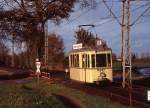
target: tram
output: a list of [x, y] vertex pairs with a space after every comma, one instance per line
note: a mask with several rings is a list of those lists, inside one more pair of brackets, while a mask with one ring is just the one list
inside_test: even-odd
[[86, 47], [82, 47], [81, 48], [82, 44], [79, 44], [75, 46], [80, 46], [80, 48], [75, 48], [71, 51], [69, 53], [69, 63], [70, 79], [82, 82], [91, 83], [95, 83], [104, 80], [109, 80], [111, 82], [113, 81], [112, 68], [112, 50], [109, 48], [104, 48], [100, 46], [99, 46], [95, 48]]

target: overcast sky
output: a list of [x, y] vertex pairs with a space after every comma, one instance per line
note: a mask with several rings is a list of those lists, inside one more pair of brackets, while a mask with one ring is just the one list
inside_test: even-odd
[[[49, 22], [48, 26], [49, 32], [54, 32], [60, 35], [61, 35], [64, 40], [65, 46], [65, 51], [67, 52], [71, 50], [72, 46], [75, 42], [74, 36], [76, 31], [78, 30], [78, 26], [82, 24], [94, 24], [96, 28], [84, 28], [96, 34], [107, 42], [108, 46], [112, 48], [113, 52], [117, 53], [115, 54], [120, 54], [121, 50], [121, 28], [119, 24], [112, 15], [107, 9], [103, 3], [98, 1], [102, 1], [101, 0], [97, 0], [98, 3], [97, 4], [96, 8], [87, 8], [81, 9], [79, 5], [77, 4], [75, 5], [74, 12], [70, 14], [70, 16], [69, 20], [63, 20], [63, 22], [58, 26], [57, 26], [50, 21]], [[137, 21], [135, 25], [132, 26], [131, 30], [132, 44], [132, 48], [133, 52], [138, 52], [138, 53], [150, 51], [150, 46], [149, 48], [150, 42], [150, 8], [144, 15], [144, 17], [142, 17]], [[135, 1], [137, 2], [132, 2], [132, 8], [131, 6], [132, 13], [132, 17], [131, 22], [134, 22], [141, 14], [144, 10], [150, 6], [150, 1], [140, 2]], [[121, 2], [116, 2], [119, 0], [107, 0], [108, 2], [107, 3], [109, 6], [113, 11], [117, 17], [121, 15]], [[149, 4], [145, 6], [142, 6], [146, 4]], [[111, 1], [116, 1], [114, 2], [109, 2]], [[121, 21], [121, 18], [118, 19]]]

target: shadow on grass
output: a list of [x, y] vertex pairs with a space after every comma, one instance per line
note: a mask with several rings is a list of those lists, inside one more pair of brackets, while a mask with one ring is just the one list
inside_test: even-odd
[[83, 108], [83, 106], [82, 106], [73, 99], [67, 96], [60, 94], [51, 94], [54, 96], [63, 103], [66, 108]]

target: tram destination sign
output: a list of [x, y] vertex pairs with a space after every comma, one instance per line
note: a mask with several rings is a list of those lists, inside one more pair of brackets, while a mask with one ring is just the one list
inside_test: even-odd
[[81, 49], [83, 45], [82, 43], [78, 43], [80, 44], [75, 44], [73, 45], [73, 49]]

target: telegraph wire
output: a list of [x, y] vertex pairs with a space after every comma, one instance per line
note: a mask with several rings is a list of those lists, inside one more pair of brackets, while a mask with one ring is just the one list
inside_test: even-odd
[[[106, 2], [111, 2], [109, 1], [103, 0], [99, 2], [100, 4], [103, 3], [105, 4], [106, 8], [110, 11], [113, 16], [114, 17], [109, 17], [109, 16], [105, 18], [100, 18], [103, 19], [109, 18], [107, 19], [111, 18], [115, 18], [115, 19], [119, 24], [120, 25], [122, 25], [119, 19], [118, 18], [122, 17], [122, 15], [118, 16], [116, 16], [114, 12], [112, 10], [108, 5]], [[63, 27], [73, 22], [82, 16], [86, 14], [92, 10], [92, 8], [90, 8], [88, 9], [76, 17], [70, 20], [70, 21], [60, 27]], [[148, 3], [146, 3], [142, 5], [133, 9], [132, 12], [137, 11], [137, 10], [146, 6], [150, 4]], [[111, 20], [109, 20], [106, 22], [96, 25], [94, 26], [96, 27], [101, 26], [106, 23], [113, 21], [114, 19], [109, 19]], [[136, 23], [140, 18], [141, 17], [145, 15], [143, 14], [139, 16], [137, 20], [136, 18], [136, 21], [133, 22]], [[133, 0], [138, 2], [141, 1], [150, 1], [148, 0]], [[113, 2], [121, 2], [121, 0], [115, 1], [113, 0]], [[144, 11], [147, 11], [143, 13], [145, 13], [150, 9], [148, 8], [148, 9]], [[55, 31], [55, 29], [51, 30], [54, 31]], [[95, 21], [94, 23], [96, 23]]]
[[[109, 20], [106, 22], [99, 24], [95, 25], [97, 24], [93, 24], [96, 26], [94, 27], [97, 27], [109, 22], [111, 22], [115, 19], [111, 19], [110, 18], [114, 18], [114, 17], [106, 16], [108, 17], [99, 18], [102, 19], [109, 19], [111, 20]], [[132, 12], [137, 11], [139, 9], [144, 8], [142, 7], [149, 5], [147, 4], [148, 3], [144, 4], [138, 7], [133, 9]], [[118, 18], [122, 17], [122, 15], [118, 16], [115, 16]], [[96, 23], [95, 21], [94, 23]]]
[[141, 14], [141, 15], [136, 18], [138, 19], [136, 19], [132, 22], [130, 26], [133, 26], [142, 16], [143, 18], [143, 16], [150, 8], [150, 6], [144, 10]]
[[[77, 20], [77, 19], [90, 12], [93, 8], [91, 8], [93, 7], [89, 8], [80, 14], [76, 17], [70, 20], [68, 20], [70, 21], [61, 26], [62, 27], [63, 27]], [[103, 2], [101, 1], [99, 2], [95, 3], [98, 5], [99, 5]], [[55, 27], [54, 29], [51, 31], [55, 31]], [[57, 29], [57, 28], [56, 27], [56, 29]]]
[[[115, 18], [119, 25], [122, 25], [120, 21], [117, 16], [116, 16], [112, 10], [108, 5], [105, 0], [102, 0], [105, 6], [108, 10], [113, 16], [113, 18]], [[146, 4], [140, 6], [134, 9], [133, 10], [133, 11], [146, 6], [150, 4], [150, 3], [146, 3]], [[133, 23], [133, 24], [137, 22], [135, 21], [138, 21], [141, 16], [141, 15], [137, 18], [139, 19], [136, 19]], [[149, 9], [150, 8], [146, 9], [143, 13], [146, 13]], [[142, 1], [144, 0], [139, 0]], [[136, 1], [137, 0], [135, 0], [135, 1]], [[121, 1], [120, 0], [120, 2], [121, 2]], [[142, 15], [143, 17], [143, 14]], [[120, 15], [120, 17], [121, 17], [121, 16]]]
[[122, 25], [120, 21], [114, 13], [111, 8], [110, 9], [105, 0], [102, 0], [104, 4], [106, 7], [114, 17], [120, 26], [121, 25]]

